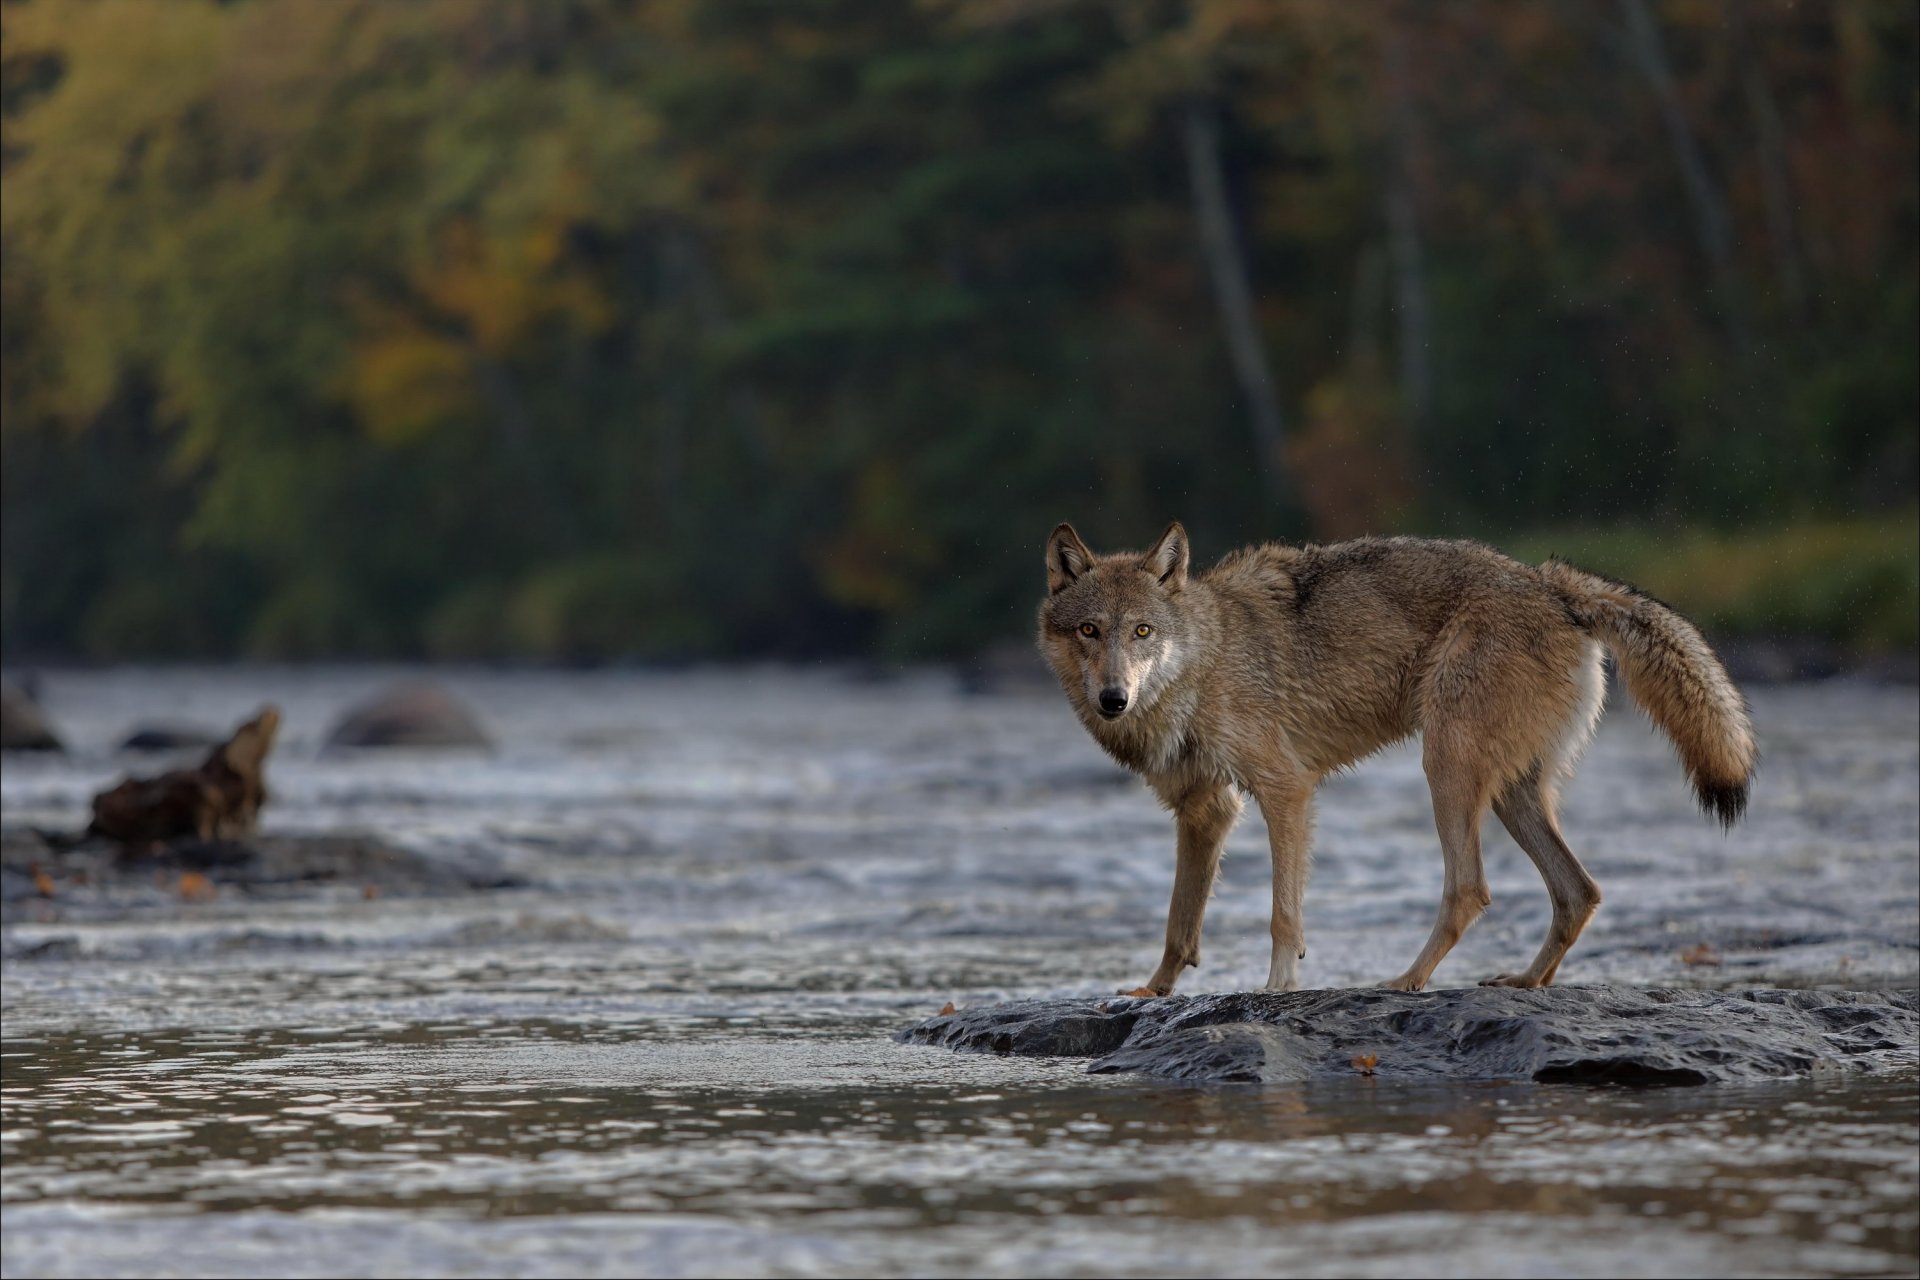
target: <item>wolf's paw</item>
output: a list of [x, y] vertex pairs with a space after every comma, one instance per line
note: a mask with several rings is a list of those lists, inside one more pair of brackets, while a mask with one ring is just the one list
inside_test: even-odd
[[1155, 998], [1163, 996], [1169, 993], [1149, 986], [1143, 986], [1132, 989], [1122, 989], [1116, 993], [1122, 996], [1140, 998]]
[[1403, 974], [1398, 977], [1379, 983], [1378, 987], [1382, 989], [1409, 992], [1416, 992], [1424, 989], [1426, 981], [1411, 974]]
[[1483, 987], [1503, 987], [1530, 989], [1546, 986], [1545, 982], [1533, 980], [1524, 974], [1513, 974], [1501, 973], [1481, 980], [1479, 985]]

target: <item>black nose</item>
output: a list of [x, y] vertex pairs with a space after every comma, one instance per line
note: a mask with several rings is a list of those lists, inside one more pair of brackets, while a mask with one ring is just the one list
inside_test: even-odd
[[1125, 692], [1119, 689], [1110, 688], [1102, 691], [1099, 696], [1099, 702], [1101, 710], [1108, 715], [1116, 715], [1124, 711], [1128, 704], [1128, 698]]

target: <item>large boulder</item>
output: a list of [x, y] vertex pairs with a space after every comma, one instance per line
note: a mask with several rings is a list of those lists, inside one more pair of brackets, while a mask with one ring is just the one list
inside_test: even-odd
[[931, 1018], [896, 1038], [976, 1052], [1091, 1058], [1090, 1073], [1135, 1072], [1160, 1078], [1200, 1082], [1276, 1082], [1368, 1074], [1385, 1079], [1518, 1079], [1553, 1082], [1677, 1085], [1793, 1077], [1830, 1069], [1913, 1070], [1920, 1027], [1914, 993], [1781, 990], [1734, 992], [1565, 987], [1534, 990], [1483, 988], [1412, 993], [1367, 989], [1106, 1000], [1060, 999], [974, 1007]]
[[39, 706], [27, 693], [10, 681], [0, 679], [0, 749], [11, 751], [63, 751], [64, 746]]
[[120, 743], [119, 750], [123, 752], [150, 753], [208, 749], [222, 741], [216, 731], [202, 726], [170, 723], [137, 724]]
[[491, 740], [470, 710], [445, 689], [435, 684], [420, 682], [390, 686], [350, 709], [328, 732], [324, 745], [329, 748], [405, 747], [412, 748], [491, 748]]

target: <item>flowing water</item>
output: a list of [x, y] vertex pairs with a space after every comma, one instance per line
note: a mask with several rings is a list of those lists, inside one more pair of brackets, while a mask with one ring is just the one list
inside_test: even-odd
[[[522, 887], [411, 898], [342, 883], [268, 894], [183, 894], [162, 874], [119, 894], [17, 898], [4, 928], [0, 1263], [7, 1275], [1405, 1274], [1912, 1274], [1920, 1253], [1920, 1071], [1744, 1087], [1633, 1091], [1508, 1083], [1413, 1087], [1370, 1078], [1293, 1088], [1195, 1088], [1086, 1073], [1079, 1061], [959, 1056], [889, 1038], [946, 1003], [1107, 991], [1143, 980], [1156, 958], [1172, 864], [1169, 820], [1089, 743], [1054, 693], [965, 694], [942, 672], [875, 681], [843, 672], [778, 670], [563, 674], [435, 673], [476, 707], [500, 743], [494, 754], [320, 753], [328, 720], [398, 671], [243, 668], [55, 674], [42, 699], [76, 751], [64, 759], [7, 758], [0, 807], [7, 826], [77, 827], [90, 794], [139, 762], [108, 749], [137, 720], [235, 721], [269, 698], [287, 713], [265, 826], [286, 833], [370, 831], [450, 864], [492, 866]], [[1615, 707], [1564, 804], [1565, 826], [1608, 896], [1560, 980], [1661, 985], [1913, 987], [1920, 972], [1920, 702], [1914, 690], [1836, 682], [1754, 691], [1766, 756], [1749, 821], [1729, 838], [1694, 813], [1669, 751], [1633, 712]], [[1374, 981], [1403, 969], [1431, 925], [1441, 873], [1415, 747], [1398, 747], [1322, 790], [1303, 980], [1313, 987]], [[1266, 971], [1264, 832], [1252, 813], [1233, 838], [1192, 992], [1251, 987]], [[1526, 857], [1489, 823], [1486, 855], [1496, 903], [1436, 976], [1460, 986], [1529, 957], [1546, 926], [1546, 896]]]

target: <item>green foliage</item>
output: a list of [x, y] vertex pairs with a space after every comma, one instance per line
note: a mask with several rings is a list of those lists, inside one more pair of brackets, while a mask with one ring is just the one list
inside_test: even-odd
[[1712, 632], [1731, 635], [1798, 635], [1820, 637], [1851, 644], [1863, 650], [1910, 649], [1920, 642], [1920, 512], [1882, 518], [1805, 522], [1770, 531], [1731, 535], [1701, 528], [1582, 530], [1530, 535], [1516, 541], [1512, 553], [1536, 563], [1552, 554], [1631, 582], [1669, 602]]
[[[1697, 5], [1656, 5], [1686, 113], [1733, 231], [1723, 266], [1698, 239], [1659, 104], [1604, 6], [956, 1], [788, 3], [441, 0], [402, 5], [294, 0], [31, 0], [1, 6], [0, 411], [0, 640], [8, 652], [593, 658], [861, 651], [902, 658], [963, 651], [1030, 625], [1039, 540], [1064, 517], [1101, 545], [1137, 543], [1178, 515], [1205, 549], [1379, 527], [1486, 535], [1572, 523], [1828, 530], [1849, 513], [1906, 509], [1920, 470], [1920, 217], [1912, 6], [1866, 3], [1808, 12], [1749, 8], [1739, 32]], [[1197, 97], [1219, 108], [1220, 154], [1289, 438], [1290, 494], [1263, 480], [1198, 238], [1180, 118]], [[1792, 590], [1711, 605], [1727, 628], [1786, 627], [1902, 644], [1894, 562], [1869, 556]], [[1416, 348], [1432, 369], [1429, 403], [1409, 374]], [[1400, 308], [1420, 295], [1432, 316], [1423, 331]]]
[[650, 565], [643, 555], [620, 555], [560, 565], [531, 576], [507, 603], [510, 651], [543, 654], [570, 661], [608, 657], [677, 658], [712, 652], [724, 642], [709, 617], [692, 602], [678, 596], [672, 574], [663, 566]]

